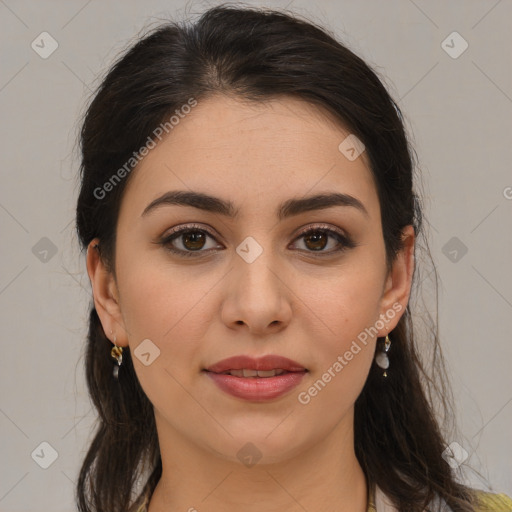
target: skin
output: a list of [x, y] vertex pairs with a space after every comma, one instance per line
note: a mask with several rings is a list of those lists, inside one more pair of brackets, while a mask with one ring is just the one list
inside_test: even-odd
[[[320, 109], [301, 100], [284, 97], [267, 102], [248, 103], [232, 97], [218, 95], [202, 101], [145, 158], [132, 173], [123, 197], [117, 227], [115, 277], [108, 273], [91, 241], [86, 258], [96, 307], [106, 334], [133, 352], [143, 339], [150, 339], [160, 350], [160, 356], [147, 366], [133, 356], [135, 371], [154, 408], [164, 472], [149, 505], [149, 512], [191, 510], [210, 511], [307, 511], [365, 512], [367, 504], [367, 483], [354, 452], [353, 427], [354, 402], [364, 386], [374, 356], [376, 337], [369, 338], [366, 346], [306, 405], [299, 403], [297, 394], [310, 388], [350, 347], [354, 339], [399, 303], [403, 308], [376, 333], [381, 338], [394, 329], [408, 302], [414, 263], [414, 231], [410, 225], [404, 229], [404, 248], [395, 259], [391, 273], [387, 271], [378, 197], [365, 153], [351, 162], [337, 148], [350, 132]], [[296, 360], [309, 370], [300, 386], [286, 395], [265, 403], [248, 402], [225, 394], [200, 370], [222, 359], [239, 354], [257, 355], [278, 354]], [[167, 205], [140, 216], [149, 203], [169, 190], [194, 190], [232, 201], [240, 211], [239, 218], [233, 219], [187, 206]], [[362, 201], [368, 215], [351, 206], [339, 206], [307, 212], [279, 221], [274, 211], [282, 201], [322, 192], [347, 193]], [[206, 237], [202, 256], [187, 258], [173, 254], [157, 243], [172, 227], [194, 223], [211, 230], [216, 238]], [[315, 244], [297, 236], [300, 227], [316, 227], [320, 223], [347, 233], [357, 246], [321, 258], [315, 250]], [[264, 250], [254, 262], [248, 264], [235, 250], [247, 236], [253, 237]], [[236, 454], [249, 441], [261, 452], [261, 459], [251, 468], [241, 463]], [[179, 235], [172, 246], [184, 250], [195, 246]], [[328, 237], [322, 250], [325, 254], [338, 247], [337, 239]]]

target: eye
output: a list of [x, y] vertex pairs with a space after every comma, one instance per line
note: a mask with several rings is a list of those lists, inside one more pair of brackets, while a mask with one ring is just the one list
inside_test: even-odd
[[[328, 255], [346, 250], [347, 249], [355, 247], [356, 244], [347, 236], [341, 232], [325, 226], [318, 226], [314, 227], [309, 227], [300, 233], [296, 240], [301, 240], [306, 249], [301, 249], [307, 252], [320, 253], [319, 255]], [[334, 249], [325, 251], [324, 249], [329, 245], [329, 239], [333, 240], [338, 243], [334, 245]]]
[[[209, 231], [194, 225], [190, 225], [177, 228], [173, 230], [158, 243], [171, 252], [181, 256], [192, 257], [196, 256], [196, 253], [203, 253], [208, 251], [202, 249], [209, 249], [216, 248], [216, 246], [210, 247], [206, 247], [206, 243], [208, 238], [216, 240], [214, 236]], [[175, 246], [181, 244], [181, 248]]]
[[[209, 231], [197, 225], [186, 225], [174, 229], [161, 240], [156, 242], [166, 248], [170, 252], [179, 256], [190, 257], [197, 257], [203, 254], [222, 247], [214, 244], [208, 248], [207, 244], [209, 239], [216, 241], [215, 236]], [[309, 253], [318, 253], [314, 256], [326, 256], [341, 252], [357, 246], [350, 238], [340, 231], [335, 230], [324, 225], [320, 226], [309, 227], [301, 232], [295, 240], [295, 244], [299, 240], [301, 240], [305, 248], [300, 248], [301, 251]], [[325, 248], [330, 245], [335, 247], [326, 251]]]

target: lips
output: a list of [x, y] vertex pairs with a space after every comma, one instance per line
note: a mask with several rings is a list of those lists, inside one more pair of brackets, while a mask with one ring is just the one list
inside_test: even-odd
[[293, 389], [298, 386], [308, 371], [299, 363], [290, 359], [275, 355], [269, 355], [259, 358], [252, 358], [248, 356], [237, 356], [222, 360], [203, 370], [206, 375], [215, 383], [220, 390], [236, 398], [254, 402], [264, 402], [277, 399], [287, 394]]
[[[271, 377], [275, 375], [269, 373], [265, 374], [264, 372], [270, 372], [274, 370], [276, 375], [284, 373], [299, 372], [304, 372], [308, 371], [300, 363], [284, 357], [276, 355], [268, 355], [258, 358], [253, 358], [249, 356], [241, 355], [228, 358], [220, 361], [206, 368], [205, 371], [219, 374], [226, 373], [237, 376], [249, 378], [251, 377], [258, 378]], [[239, 371], [243, 371], [242, 375]]]

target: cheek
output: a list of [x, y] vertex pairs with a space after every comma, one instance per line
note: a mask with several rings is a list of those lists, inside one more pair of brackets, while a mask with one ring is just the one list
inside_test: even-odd
[[[335, 425], [339, 420], [353, 405], [364, 385], [373, 360], [375, 345], [375, 336], [371, 329], [379, 318], [379, 302], [380, 296], [377, 275], [367, 272], [365, 276], [350, 274], [340, 277], [325, 288], [324, 293], [317, 296], [314, 304], [309, 303], [310, 309], [316, 314], [305, 321], [310, 324], [309, 337], [315, 340], [310, 345], [309, 353], [314, 364], [311, 368], [311, 378], [298, 392], [297, 400], [304, 408], [304, 414], [322, 417], [326, 427]], [[319, 332], [311, 331], [311, 325], [320, 325]]]
[[131, 337], [136, 341], [138, 337], [153, 337], [158, 340], [162, 340], [173, 337], [173, 333], [183, 329], [184, 324], [193, 328], [199, 324], [190, 321], [190, 317], [195, 317], [202, 308], [201, 304], [212, 287], [211, 278], [205, 273], [199, 279], [191, 269], [181, 269], [176, 266], [167, 265], [156, 259], [150, 259], [147, 255], [141, 257], [138, 263], [135, 258], [120, 260], [118, 264], [119, 272], [119, 289], [122, 300], [121, 305], [124, 319]]
[[[169, 397], [179, 392], [177, 382], [184, 382], [191, 378], [191, 372], [199, 371], [199, 365], [201, 344], [212, 318], [212, 313], [209, 309], [211, 291], [219, 277], [204, 275], [191, 277], [191, 269], [184, 270], [145, 259], [145, 264], [136, 264], [134, 259], [119, 261], [119, 287], [122, 303], [123, 318], [127, 329], [129, 343], [135, 370], [150, 399], [152, 391], [165, 390]], [[157, 355], [153, 362], [147, 366], [137, 356], [142, 349], [137, 350], [142, 341], [148, 339], [157, 347], [150, 346]]]
[[[156, 409], [165, 410], [172, 404], [179, 404], [185, 417], [201, 419], [201, 412], [185, 389], [194, 372], [199, 373], [200, 369], [198, 364], [201, 347], [201, 343], [211, 319], [211, 313], [207, 309], [207, 296], [214, 284], [206, 277], [191, 279], [190, 272], [181, 271], [169, 266], [161, 267], [155, 262], [137, 265], [132, 261], [119, 262], [120, 288], [123, 316], [128, 332], [128, 337], [134, 368], [142, 388]], [[155, 347], [148, 343], [150, 364], [146, 365], [143, 359], [138, 357], [142, 350], [137, 350], [142, 341], [148, 338]]]
[[[356, 391], [362, 387], [373, 358], [375, 343], [375, 325], [379, 319], [381, 294], [384, 271], [379, 264], [376, 254], [363, 255], [335, 272], [321, 283], [317, 280], [310, 282], [304, 279], [301, 297], [305, 304], [304, 311], [309, 312], [304, 316], [302, 328], [314, 341], [310, 347], [310, 354], [315, 363], [314, 371], [316, 379], [329, 372], [322, 381], [329, 382], [328, 387], [336, 393], [342, 389]], [[324, 398], [330, 395], [329, 391]]]
[[363, 263], [331, 272], [330, 278], [320, 281], [312, 281], [304, 280], [301, 297], [304, 302], [316, 315], [316, 324], [323, 326], [327, 335], [323, 338], [339, 339], [341, 341], [354, 337], [367, 327], [373, 325], [378, 318], [382, 288], [383, 274], [374, 263]]

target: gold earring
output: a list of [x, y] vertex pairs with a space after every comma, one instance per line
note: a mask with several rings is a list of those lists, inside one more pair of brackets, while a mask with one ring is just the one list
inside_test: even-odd
[[389, 359], [387, 354], [391, 345], [391, 342], [388, 335], [386, 335], [384, 346], [383, 350], [377, 353], [375, 357], [375, 362], [380, 368], [384, 369], [383, 376], [386, 377], [388, 376], [386, 371], [389, 367]]
[[122, 363], [122, 358], [123, 348], [116, 345], [116, 335], [114, 335], [114, 342], [113, 340], [114, 346], [111, 350], [111, 357], [116, 360], [117, 364], [118, 365], [114, 365], [113, 371], [113, 375], [116, 380], [118, 380], [119, 369]]

